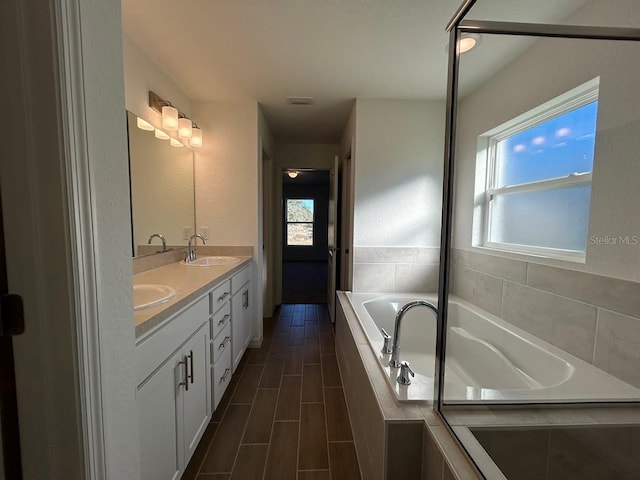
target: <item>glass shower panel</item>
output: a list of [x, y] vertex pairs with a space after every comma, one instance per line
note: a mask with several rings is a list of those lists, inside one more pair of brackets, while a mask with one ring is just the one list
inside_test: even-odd
[[[638, 470], [614, 449], [593, 455], [590, 468], [574, 468], [591, 445], [608, 445], [618, 437], [609, 420], [616, 418], [623, 439], [640, 432], [640, 300], [640, 83], [640, 42], [483, 34], [479, 46], [460, 57], [456, 134], [453, 225], [450, 282], [441, 413], [453, 429], [488, 479], [500, 468], [508, 478], [590, 478], [585, 472], [598, 472], [601, 478], [636, 478], [628, 474]], [[617, 13], [627, 26], [631, 15], [640, 26], [640, 11], [632, 5]], [[606, 2], [587, 2], [575, 12], [587, 20], [592, 9]], [[564, 123], [573, 113], [586, 114], [579, 126]], [[517, 476], [514, 472], [544, 472], [541, 477]], [[563, 450], [564, 440], [572, 445]]]

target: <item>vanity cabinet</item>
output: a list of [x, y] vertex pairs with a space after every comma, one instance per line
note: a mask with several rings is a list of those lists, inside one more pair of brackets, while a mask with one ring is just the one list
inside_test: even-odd
[[210, 362], [210, 331], [207, 300], [200, 299], [168, 321], [166, 325], [141, 341], [136, 347], [136, 373], [138, 380], [136, 399], [140, 423], [141, 479], [146, 480], [178, 479], [183, 472], [209, 422], [211, 409], [209, 366]]
[[235, 274], [231, 279], [232, 296], [231, 303], [232, 337], [232, 357], [233, 371], [235, 371], [250, 341], [252, 333], [252, 317], [251, 312], [252, 308], [251, 293], [251, 267], [249, 266]]
[[231, 281], [226, 280], [214, 288], [209, 295], [211, 318], [210, 324], [211, 338], [211, 350], [210, 354], [211, 364], [211, 384], [212, 410], [216, 409], [231, 379], [232, 373], [231, 357], [232, 359], [232, 334]]

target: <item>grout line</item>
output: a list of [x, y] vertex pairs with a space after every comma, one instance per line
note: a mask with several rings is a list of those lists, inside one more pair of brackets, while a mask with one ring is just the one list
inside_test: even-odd
[[[331, 457], [328, 438], [329, 438], [329, 433], [327, 416], [326, 407], [325, 382], [324, 375], [324, 370], [322, 367], [320, 368], [322, 389], [323, 405], [324, 416], [325, 424], [325, 428], [327, 455], [327, 459], [329, 470], [329, 479], [332, 480], [331, 463]], [[321, 357], [322, 360], [322, 354]]]
[[[257, 396], [257, 392], [258, 388], [256, 388], [251, 405], [245, 424], [240, 437], [240, 442], [236, 451], [234, 459], [231, 470], [230, 475], [232, 474], [239, 456], [239, 452], [242, 446], [242, 440], [245, 434], [251, 417], [251, 413], [253, 412], [255, 400]], [[258, 386], [266, 369], [263, 367], [258, 384]], [[243, 405], [248, 405], [246, 404], [240, 404]]]
[[[263, 469], [263, 473], [262, 478], [266, 477], [266, 472], [268, 463], [269, 455], [271, 450], [273, 439], [273, 435], [275, 428], [277, 409], [279, 403], [281, 390], [278, 386], [278, 391], [273, 417], [269, 438], [269, 442], [265, 462]], [[271, 342], [267, 355], [271, 355], [271, 351], [274, 342]], [[276, 323], [276, 331], [280, 320], [280, 315]], [[281, 376], [280, 385], [281, 386], [282, 381], [282, 377]]]

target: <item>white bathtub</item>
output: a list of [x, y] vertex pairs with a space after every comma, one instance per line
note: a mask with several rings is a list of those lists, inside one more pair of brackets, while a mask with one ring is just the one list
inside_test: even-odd
[[[623, 401], [640, 400], [640, 390], [550, 344], [455, 296], [450, 295], [444, 395], [446, 402], [459, 403], [482, 401], [501, 403], [528, 401], [535, 402], [598, 401]], [[396, 381], [398, 369], [388, 367], [389, 356], [381, 353], [383, 338], [379, 329], [383, 328], [392, 336], [396, 312], [407, 302], [419, 299], [437, 303], [436, 294], [370, 294], [346, 293], [392, 389], [400, 400], [432, 400], [435, 357], [436, 316], [427, 308], [417, 307], [406, 313], [403, 319], [400, 342], [400, 359], [409, 361], [416, 374], [409, 386], [400, 385]]]

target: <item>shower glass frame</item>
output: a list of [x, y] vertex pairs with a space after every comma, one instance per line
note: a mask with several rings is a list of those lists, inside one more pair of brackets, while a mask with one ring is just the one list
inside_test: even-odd
[[[436, 357], [434, 377], [434, 408], [452, 434], [457, 438], [443, 411], [445, 405], [444, 392], [444, 379], [447, 335], [448, 303], [450, 289], [453, 217], [454, 177], [456, 153], [455, 149], [457, 118], [460, 53], [457, 47], [462, 34], [468, 33], [572, 39], [633, 41], [640, 42], [640, 28], [589, 26], [486, 21], [465, 19], [478, 0], [466, 0], [459, 8], [446, 28], [449, 33], [448, 54], [448, 73], [446, 103], [446, 121], [444, 159], [440, 262], [438, 296], [438, 317], [436, 337]], [[567, 401], [560, 404], [565, 407], [584, 406], [585, 402]], [[545, 402], [526, 402], [526, 406], [546, 405]], [[512, 402], [501, 405], [506, 406], [523, 405], [525, 402]], [[603, 404], [598, 402], [587, 402], [593, 406]]]

